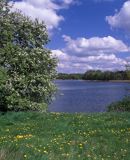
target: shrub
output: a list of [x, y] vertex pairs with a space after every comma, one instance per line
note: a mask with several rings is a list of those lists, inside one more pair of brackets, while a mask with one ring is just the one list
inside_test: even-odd
[[111, 112], [109, 111], [123, 112], [127, 111], [130, 112], [130, 97], [125, 97], [124, 99], [118, 102], [113, 103], [108, 106], [108, 111]]
[[52, 52], [44, 47], [48, 42], [48, 36], [45, 24], [36, 20], [33, 21], [29, 18], [23, 15], [19, 12], [10, 12], [10, 7], [6, 1], [7, 0], [1, 0], [0, 5], [0, 32], [1, 36], [0, 37], [0, 68], [6, 70], [7, 79], [4, 81], [2, 77], [2, 83], [0, 83], [0, 110], [12, 110], [19, 111], [24, 110], [22, 111], [31, 110], [45, 110], [47, 105], [51, 101], [54, 91], [55, 93], [55, 85], [51, 82], [55, 79], [56, 73], [55, 67], [56, 69], [57, 60], [52, 57]]

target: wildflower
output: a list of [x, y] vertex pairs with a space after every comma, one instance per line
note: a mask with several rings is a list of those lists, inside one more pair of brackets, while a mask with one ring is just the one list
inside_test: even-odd
[[69, 156], [69, 153], [67, 153], [66, 156]]
[[30, 134], [26, 135], [18, 135], [17, 134], [16, 139], [18, 139], [27, 138], [25, 139], [32, 137], [32, 135]]
[[17, 135], [16, 137], [17, 139], [21, 139], [25, 136], [21, 135]]
[[25, 154], [24, 157], [25, 158], [28, 156]]
[[44, 152], [45, 153], [47, 154], [48, 153], [45, 149]]

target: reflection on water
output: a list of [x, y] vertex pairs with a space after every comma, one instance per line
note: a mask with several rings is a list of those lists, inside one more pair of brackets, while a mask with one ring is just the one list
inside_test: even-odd
[[55, 82], [58, 88], [58, 91], [54, 101], [52, 103], [49, 107], [49, 111], [58, 112], [67, 112], [71, 113], [80, 112], [102, 112], [106, 111], [106, 106], [113, 102], [117, 101], [130, 94], [130, 83], [108, 82], [99, 82], [76, 80], [58, 80]]

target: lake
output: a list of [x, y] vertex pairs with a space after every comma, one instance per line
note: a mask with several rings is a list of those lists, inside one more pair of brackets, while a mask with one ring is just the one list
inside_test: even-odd
[[113, 102], [115, 102], [130, 94], [130, 83], [116, 82], [100, 82], [92, 81], [74, 80], [58, 80], [55, 82], [58, 88], [57, 95], [56, 93], [55, 99], [49, 106], [49, 111], [54, 112], [66, 112], [70, 113], [81, 112], [105, 112], [107, 108], [107, 106]]

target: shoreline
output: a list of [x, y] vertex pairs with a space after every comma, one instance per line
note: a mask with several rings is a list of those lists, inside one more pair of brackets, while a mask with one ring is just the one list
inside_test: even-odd
[[82, 81], [86, 81], [91, 82], [89, 81], [96, 82], [118, 82], [122, 83], [120, 82], [125, 83], [130, 83], [130, 80], [90, 80], [78, 79], [55, 79], [58, 80], [64, 80], [62, 81], [67, 80], [72, 80], [76, 81], [77, 80], [77, 81], [81, 80]]
[[130, 83], [130, 80], [110, 80], [110, 82], [123, 82]]

